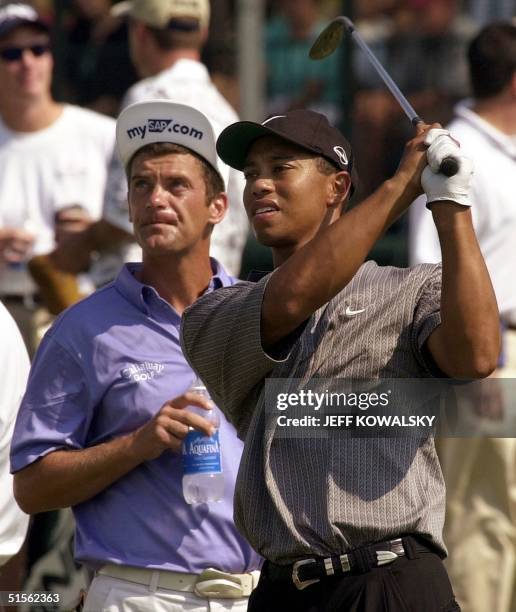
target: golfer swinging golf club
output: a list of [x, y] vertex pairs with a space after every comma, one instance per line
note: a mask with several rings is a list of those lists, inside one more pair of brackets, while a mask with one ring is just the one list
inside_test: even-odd
[[[356, 180], [354, 156], [348, 141], [317, 112], [296, 110], [260, 123], [236, 122], [221, 133], [216, 147], [223, 161], [245, 173], [244, 205], [259, 242], [272, 248], [275, 270], [256, 282], [245, 282], [204, 295], [183, 314], [182, 341], [185, 355], [207, 385], [212, 396], [233, 423], [245, 444], [235, 495], [235, 520], [240, 531], [266, 559], [259, 584], [250, 598], [250, 611], [392, 611], [433, 612], [458, 609], [442, 560], [447, 553], [442, 538], [444, 511], [444, 486], [432, 438], [349, 438], [332, 431], [329, 437], [284, 436], [264, 398], [267, 379], [363, 379], [439, 377], [478, 378], [488, 375], [496, 366], [500, 340], [498, 312], [489, 277], [473, 231], [468, 195], [472, 166], [438, 125], [418, 124], [395, 175], [348, 213], [345, 209]], [[373, 243], [424, 189], [441, 241], [443, 265], [421, 265], [410, 269], [382, 268], [371, 262], [362, 264]], [[447, 156], [451, 145], [459, 161], [459, 172], [450, 178], [437, 173], [444, 148]]]

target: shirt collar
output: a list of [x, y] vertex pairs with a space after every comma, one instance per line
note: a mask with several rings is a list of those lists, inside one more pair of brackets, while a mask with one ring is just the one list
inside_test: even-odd
[[190, 59], [180, 59], [174, 63], [169, 72], [174, 78], [192, 80], [198, 79], [201, 80], [209, 80], [209, 74], [205, 65], [198, 61]]
[[512, 137], [502, 132], [481, 117], [473, 111], [472, 107], [474, 103], [473, 99], [469, 99], [461, 102], [454, 108], [456, 116], [471, 124], [488, 138], [496, 143], [498, 147], [502, 149], [509, 157], [516, 159], [516, 145]]
[[210, 256], [210, 261], [213, 273], [213, 274], [208, 291], [222, 287], [231, 285], [235, 283], [235, 279], [229, 275], [221, 264], [214, 258]]
[[252, 270], [248, 273], [247, 280], [250, 282], [254, 282], [254, 283], [259, 281], [266, 276], [272, 272], [270, 271]]
[[[150, 314], [148, 306], [151, 294], [159, 298], [159, 296], [153, 287], [140, 282], [136, 279], [135, 275], [142, 267], [142, 263], [127, 263], [122, 268], [114, 282], [115, 288], [129, 301], [137, 308], [146, 314]], [[210, 292], [221, 287], [234, 284], [234, 279], [230, 277], [221, 264], [213, 258], [210, 259], [213, 274], [206, 292]]]

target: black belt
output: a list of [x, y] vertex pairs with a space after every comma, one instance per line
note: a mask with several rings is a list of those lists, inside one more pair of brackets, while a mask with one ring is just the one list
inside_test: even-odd
[[319, 557], [312, 557], [299, 560], [291, 565], [279, 565], [266, 561], [263, 570], [267, 577], [273, 581], [292, 581], [299, 591], [325, 578], [334, 576], [338, 577], [352, 572], [364, 573], [375, 567], [391, 563], [400, 557], [407, 555], [410, 559], [416, 552], [437, 553], [437, 551], [409, 536], [388, 541], [376, 543], [358, 548], [341, 555], [333, 555], [325, 558]]

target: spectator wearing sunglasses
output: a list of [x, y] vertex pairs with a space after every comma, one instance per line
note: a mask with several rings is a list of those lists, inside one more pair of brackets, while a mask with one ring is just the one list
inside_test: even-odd
[[71, 232], [83, 229], [100, 216], [108, 164], [114, 148], [114, 121], [99, 114], [55, 101], [51, 93], [53, 63], [49, 28], [32, 7], [18, 3], [10, 3], [0, 8], [0, 190], [0, 297], [18, 324], [30, 353], [35, 350], [37, 322], [46, 316], [40, 307], [40, 296], [26, 268], [29, 257], [50, 251], [56, 243]]

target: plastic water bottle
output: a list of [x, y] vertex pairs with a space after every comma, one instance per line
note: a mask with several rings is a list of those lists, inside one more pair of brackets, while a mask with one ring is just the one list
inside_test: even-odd
[[[195, 430], [190, 430], [183, 441], [182, 449], [183, 471], [182, 486], [184, 499], [189, 504], [213, 502], [220, 501], [224, 493], [224, 475], [222, 471], [219, 431], [220, 421], [218, 413], [214, 410], [207, 411], [202, 408], [190, 406], [186, 409], [198, 414], [211, 422], [217, 429], [210, 438]], [[210, 399], [209, 393], [200, 379], [196, 378], [188, 390]]]

